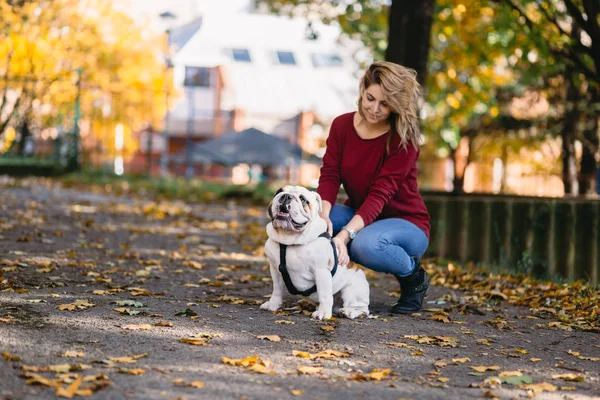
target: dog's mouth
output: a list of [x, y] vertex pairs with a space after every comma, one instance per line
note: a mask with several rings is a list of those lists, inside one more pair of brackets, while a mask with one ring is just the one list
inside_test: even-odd
[[288, 220], [291, 218], [290, 214], [285, 212], [279, 211], [276, 216], [275, 219], [280, 220]]

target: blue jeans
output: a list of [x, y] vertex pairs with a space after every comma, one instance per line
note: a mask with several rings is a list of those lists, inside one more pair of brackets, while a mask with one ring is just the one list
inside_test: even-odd
[[[429, 240], [424, 232], [418, 227], [409, 221], [398, 218], [389, 218], [376, 221], [362, 229], [348, 245], [348, 252], [351, 260], [363, 266], [376, 271], [388, 273], [402, 277], [409, 275], [414, 271], [415, 261], [412, 257], [422, 258], [428, 246]], [[330, 213], [330, 218], [332, 222], [334, 236], [355, 216], [355, 210], [347, 206], [335, 204]]]

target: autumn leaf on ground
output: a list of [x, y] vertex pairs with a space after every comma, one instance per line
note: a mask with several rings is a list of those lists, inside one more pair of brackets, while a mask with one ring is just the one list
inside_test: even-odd
[[85, 356], [85, 354], [84, 352], [80, 352], [73, 350], [71, 351], [67, 351], [64, 353], [60, 354], [61, 357], [81, 357]]
[[275, 323], [278, 324], [295, 324], [295, 322], [294, 321], [286, 320], [276, 320]]
[[35, 385], [39, 384], [40, 385], [52, 387], [57, 388], [61, 387], [60, 383], [56, 381], [52, 380], [50, 380], [40, 375], [35, 373], [30, 373], [28, 372], [24, 374], [24, 375], [27, 380], [26, 379], [26, 384], [31, 385]]
[[265, 374], [276, 374], [272, 371], [270, 371], [271, 363], [268, 361], [260, 359], [258, 355], [254, 355], [241, 359], [232, 359], [225, 357], [221, 359], [224, 364], [243, 367], [249, 371]]
[[315, 354], [312, 354], [308, 352], [293, 350], [292, 353], [295, 356], [303, 358], [312, 359], [328, 359], [340, 357], [341, 358], [349, 357], [351, 353], [340, 351], [334, 350], [330, 350], [326, 349]]
[[368, 381], [375, 380], [380, 381], [388, 377], [391, 372], [391, 369], [378, 369], [378, 368], [368, 373], [363, 373], [354, 375], [349, 378], [357, 381]]
[[123, 368], [119, 368], [118, 372], [123, 374], [134, 375], [141, 375], [145, 373], [145, 370], [140, 368], [130, 369]]
[[450, 323], [450, 320], [449, 314], [443, 311], [437, 311], [429, 317], [431, 318], [429, 319], [446, 323]]
[[464, 363], [471, 362], [470, 358], [466, 357], [462, 358], [456, 358], [452, 359], [452, 362], [456, 364], [460, 364]]
[[136, 310], [132, 310], [128, 308], [124, 307], [117, 307], [119, 308], [115, 308], [112, 310], [120, 313], [120, 314], [132, 316], [141, 314], [141, 311]]
[[429, 344], [436, 345], [442, 347], [456, 347], [459, 341], [456, 337], [434, 336], [410, 335], [403, 335], [407, 338], [415, 341], [421, 344]]
[[490, 346], [491, 343], [496, 341], [488, 339], [477, 339], [476, 342], [483, 345]]
[[414, 351], [418, 351], [422, 352], [422, 349], [420, 349], [414, 346], [408, 345], [407, 343], [399, 342], [385, 342], [384, 344], [396, 347], [406, 348], [410, 349]]
[[4, 351], [2, 354], [3, 358], [7, 361], [21, 361], [21, 358], [18, 356], [10, 354], [8, 351]]
[[290, 389], [290, 393], [294, 396], [300, 396], [306, 391], [303, 389]]
[[198, 381], [186, 382], [183, 379], [179, 378], [178, 379], [174, 379], [170, 382], [178, 386], [183, 386], [197, 388], [202, 388], [206, 385], [202, 382]]
[[57, 306], [57, 310], [58, 309], [62, 311], [65, 310], [72, 311], [76, 309], [80, 309], [84, 310], [88, 308], [96, 306], [96, 304], [91, 303], [86, 300], [76, 300], [76, 301], [70, 304], [65, 304]]
[[197, 313], [192, 310], [193, 309], [187, 308], [186, 307], [185, 311], [182, 311], [175, 313], [175, 316], [182, 316], [189, 317], [193, 317], [197, 316]]
[[194, 269], [198, 270], [203, 269], [204, 265], [200, 263], [195, 261], [189, 260], [191, 261], [186, 261], [182, 264], [185, 266]]
[[515, 375], [499, 376], [499, 378], [502, 382], [503, 383], [514, 385], [531, 384], [533, 381], [532, 377], [528, 375], [524, 375], [520, 374], [522, 375]]
[[302, 366], [298, 366], [297, 368], [299, 373], [309, 375], [316, 374], [322, 371], [323, 367]]
[[478, 372], [495, 371], [501, 369], [501, 367], [499, 366], [470, 366], [470, 368]]
[[123, 329], [128, 330], [152, 330], [152, 325], [148, 324], [129, 324], [131, 325], [127, 325], [123, 326]]
[[117, 304], [118, 306], [125, 307], [132, 307], [139, 308], [144, 307], [144, 304], [142, 302], [138, 302], [133, 300], [123, 300], [121, 301], [114, 301], [113, 303]]
[[72, 382], [69, 386], [65, 388], [61, 387], [58, 387], [56, 391], [56, 395], [60, 397], [68, 398], [72, 398], [76, 393], [82, 381], [82, 377], [78, 376], [76, 380]]
[[570, 350], [568, 350], [567, 353], [576, 357], [582, 360], [595, 361], [600, 361], [600, 357], [595, 357], [583, 356], [579, 353], [581, 352], [577, 352]]
[[260, 335], [256, 337], [260, 340], [267, 340], [273, 342], [280, 342], [281, 340], [281, 338], [277, 335]]
[[200, 346], [204, 346], [208, 344], [206, 340], [201, 338], [192, 338], [189, 337], [185, 338], [181, 338], [179, 341], [179, 342], [188, 344], [193, 345]]
[[552, 375], [552, 379], [561, 379], [566, 381], [577, 382], [582, 382], [584, 381], [584, 377], [580, 375], [572, 374], [574, 373], [567, 373], [565, 374], [560, 374]]
[[155, 323], [154, 326], [163, 327], [173, 327], [173, 323], [171, 322], [165, 321], [162, 321]]
[[320, 326], [321, 332], [323, 334], [331, 334], [335, 332], [335, 330], [334, 326], [328, 325], [324, 325], [326, 326]]
[[149, 354], [147, 353], [138, 354], [138, 355], [119, 357], [108, 357], [108, 359], [116, 363], [136, 363], [138, 359], [145, 357]]
[[555, 392], [557, 389], [557, 387], [551, 384], [546, 382], [541, 382], [543, 383], [533, 384], [526, 384], [518, 385], [517, 387], [521, 389], [530, 390], [532, 390], [534, 393], [546, 391], [551, 392]]

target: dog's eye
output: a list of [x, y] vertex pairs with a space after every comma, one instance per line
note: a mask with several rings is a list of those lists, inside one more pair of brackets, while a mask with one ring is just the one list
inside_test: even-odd
[[308, 202], [304, 196], [302, 195], [300, 195], [299, 197], [301, 201], [301, 202], [303, 205], [307, 205], [308, 203]]

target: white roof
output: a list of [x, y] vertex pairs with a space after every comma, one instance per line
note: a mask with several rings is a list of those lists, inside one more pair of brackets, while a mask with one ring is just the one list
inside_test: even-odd
[[[358, 90], [358, 80], [355, 73], [357, 67], [351, 56], [350, 49], [339, 42], [339, 27], [313, 23], [313, 28], [320, 35], [316, 41], [306, 39], [307, 20], [264, 14], [239, 13], [235, 14], [213, 13], [204, 16], [199, 30], [177, 53], [173, 59], [175, 65], [214, 67], [221, 64], [224, 68], [225, 91], [222, 101], [222, 109], [242, 108], [249, 114], [257, 114], [291, 116], [301, 111], [315, 111], [320, 117], [329, 118], [355, 109]], [[311, 58], [313, 53], [338, 54], [343, 60], [343, 66], [314, 68]], [[287, 51], [295, 53], [296, 65], [279, 65], [273, 60], [277, 51]], [[228, 52], [232, 49], [248, 49], [252, 62], [235, 62]]]

